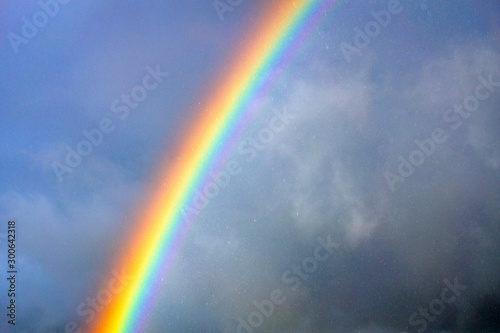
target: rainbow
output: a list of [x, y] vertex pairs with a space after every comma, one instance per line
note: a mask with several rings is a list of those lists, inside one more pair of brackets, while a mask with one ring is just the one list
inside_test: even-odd
[[239, 134], [256, 112], [258, 96], [268, 92], [274, 80], [290, 61], [306, 38], [320, 22], [336, 0], [269, 0], [264, 2], [262, 12], [254, 27], [250, 29], [250, 36], [255, 36], [237, 51], [229, 70], [218, 78], [199, 108], [193, 113], [197, 117], [191, 120], [183, 131], [184, 136], [175, 150], [175, 162], [165, 163], [155, 184], [160, 184], [147, 199], [146, 209], [137, 217], [138, 222], [130, 232], [130, 237], [112, 265], [115, 270], [124, 271], [133, 278], [114, 298], [89, 328], [89, 332], [142, 332], [147, 322], [146, 318], [155, 303], [155, 292], [158, 288], [160, 278], [165, 276], [173, 264], [187, 231], [196, 216], [184, 213], [193, 201], [197, 189], [202, 187], [209, 174], [225, 154], [233, 148]]

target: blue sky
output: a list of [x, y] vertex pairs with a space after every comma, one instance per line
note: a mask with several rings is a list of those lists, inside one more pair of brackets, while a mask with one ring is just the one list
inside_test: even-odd
[[[286, 110], [294, 117], [250, 162], [237, 150], [229, 157], [239, 162], [243, 171], [204, 209], [191, 229], [174, 269], [163, 280], [160, 297], [148, 321], [147, 332], [238, 332], [238, 316], [247, 321], [257, 302], [268, 299], [272, 291], [279, 288], [287, 298], [254, 332], [416, 332], [424, 327], [429, 332], [498, 331], [500, 302], [499, 237], [500, 100], [499, 5], [493, 1], [401, 1], [401, 10], [348, 62], [340, 47], [343, 42], [355, 46], [355, 32], [374, 20], [371, 12], [385, 10], [388, 0], [344, 1], [324, 18], [264, 99], [257, 118], [242, 135], [241, 143], [257, 138], [276, 112]], [[0, 215], [3, 220], [16, 219], [18, 227], [19, 300], [16, 332], [64, 332], [68, 321], [83, 325], [86, 318], [76, 312], [79, 305], [94, 294], [109, 270], [111, 255], [122, 246], [123, 237], [149, 188], [156, 186], [154, 175], [161, 162], [175, 158], [171, 149], [183, 134], [178, 130], [197, 115], [191, 114], [221, 72], [227, 70], [239, 45], [253, 38], [246, 33], [263, 3], [243, 1], [221, 19], [210, 0], [148, 2], [119, 1], [68, 2], [16, 53], [8, 37], [11, 32], [22, 36], [23, 17], [30, 18], [41, 9], [38, 1], [0, 4], [0, 152]], [[98, 128], [103, 119], [110, 119], [115, 128], [60, 181], [54, 171], [54, 162], [64, 163], [68, 146], [75, 150], [86, 132]], [[281, 276], [312, 255], [320, 237], [329, 235], [341, 244], [295, 291]], [[142, 84], [149, 68], [169, 73], [124, 120], [110, 108], [113, 101]], [[420, 324], [410, 324], [411, 315], [430, 304], [453, 279], [468, 287], [431, 322], [419, 314]], [[412, 156], [425, 158], [406, 178], [398, 172], [398, 167]], [[475, 100], [479, 103], [466, 119], [454, 110], [454, 106]], [[435, 143], [431, 154], [419, 153], [415, 140]], [[2, 275], [7, 250], [0, 237]], [[2, 314], [0, 331], [14, 332]], [[445, 142], [435, 142], [432, 132], [442, 129]], [[387, 172], [401, 180], [389, 185]], [[0, 294], [8, 287], [2, 278]]]

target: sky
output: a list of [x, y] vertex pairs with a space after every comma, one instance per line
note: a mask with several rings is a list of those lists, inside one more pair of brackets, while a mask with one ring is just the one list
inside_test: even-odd
[[[324, 16], [262, 99], [257, 116], [246, 128], [229, 158], [242, 168], [198, 216], [187, 233], [172, 269], [162, 278], [156, 303], [145, 320], [145, 332], [360, 332], [500, 332], [500, 97], [500, 2], [483, 0], [358, 1], [339, 1]], [[50, 1], [4, 1], [0, 5], [0, 229], [0, 332], [82, 332], [91, 321], [89, 299], [95, 298], [109, 272], [114, 255], [124, 248], [128, 230], [137, 223], [149, 193], [160, 185], [158, 167], [176, 160], [174, 147], [184, 137], [183, 129], [200, 116], [195, 111], [245, 43], [253, 38], [248, 28], [260, 17], [263, 1], [219, 1], [232, 9], [221, 13], [211, 0], [173, 1], [60, 1], [45, 25], [27, 39], [22, 26]], [[16, 326], [7, 323], [7, 221], [16, 220]], [[121, 96], [142, 85], [152, 87], [141, 101], [126, 108]], [[388, 20], [375, 23], [374, 13], [395, 9]], [[80, 143], [100, 129], [91, 147]], [[80, 148], [88, 153], [79, 159], [67, 155]], [[378, 25], [369, 37], [362, 32]], [[119, 274], [123, 283], [132, 278]]]

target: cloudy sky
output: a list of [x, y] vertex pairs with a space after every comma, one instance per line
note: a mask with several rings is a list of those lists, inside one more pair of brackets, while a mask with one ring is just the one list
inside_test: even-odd
[[[386, 25], [365, 40], [358, 34], [375, 21], [373, 14], [389, 7], [386, 0], [340, 1], [321, 21], [260, 105], [259, 115], [240, 137], [240, 148], [229, 155], [242, 169], [204, 210], [190, 229], [173, 269], [163, 278], [157, 303], [147, 321], [146, 332], [464, 332], [500, 332], [500, 42], [500, 2], [483, 0], [403, 0]], [[113, 254], [121, 249], [127, 228], [139, 222], [133, 219], [145, 204], [142, 200], [155, 185], [158, 165], [176, 158], [173, 149], [187, 120], [196, 119], [195, 108], [236, 54], [237, 47], [253, 37], [247, 29], [257, 19], [263, 1], [244, 1], [219, 14], [211, 0], [173, 1], [73, 1], [48, 8], [47, 24], [33, 31], [27, 25], [46, 3], [31, 0], [20, 3], [7, 0], [0, 3], [0, 220], [1, 332], [67, 333], [68, 322], [82, 328], [89, 317], [77, 312], [108, 275]], [[16, 331], [7, 321], [7, 223], [10, 219], [17, 221]], [[150, 72], [162, 72], [146, 83], [154, 86], [140, 102], [120, 111], [109, 106], [143, 81]], [[69, 150], [90, 148], [79, 143], [97, 127], [108, 131], [82, 160], [66, 160]], [[289, 120], [264, 144], [260, 138], [276, 113], [289, 114]], [[251, 141], [259, 144], [250, 154]]]

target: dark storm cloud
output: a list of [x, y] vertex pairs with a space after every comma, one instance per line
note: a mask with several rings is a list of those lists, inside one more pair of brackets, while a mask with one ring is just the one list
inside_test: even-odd
[[[177, 291], [196, 308], [206, 308], [222, 321], [227, 320], [226, 332], [236, 332], [238, 317], [246, 319], [256, 308], [253, 302], [267, 300], [274, 289], [283, 290], [287, 301], [277, 307], [258, 330], [277, 332], [328, 332], [332, 331], [393, 332], [439, 329], [451, 331], [494, 326], [495, 319], [486, 313], [494, 312], [500, 277], [498, 269], [498, 229], [495, 225], [500, 203], [497, 189], [495, 124], [484, 125], [486, 121], [499, 123], [493, 112], [498, 103], [500, 94], [493, 94], [458, 132], [449, 134], [450, 138], [394, 193], [389, 190], [383, 174], [397, 156], [413, 151], [415, 138], [421, 139], [436, 127], [444, 126], [441, 116], [454, 103], [460, 102], [477, 86], [477, 73], [498, 75], [498, 54], [487, 47], [473, 50], [470, 46], [457, 45], [437, 61], [431, 58], [415, 72], [416, 80], [406, 82], [401, 78], [384, 81], [383, 85], [364, 79], [364, 74], [354, 72], [348, 82], [335, 80], [316, 82], [314, 73], [288, 84], [288, 107], [295, 118], [292, 126], [286, 128], [248, 165], [242, 164], [242, 173], [231, 180], [231, 186], [213, 200], [198, 222], [183, 258], [186, 262], [177, 278], [190, 275], [189, 290]], [[284, 273], [313, 252], [316, 237], [330, 234], [341, 240], [342, 246], [295, 290], [281, 278]], [[439, 306], [441, 292], [451, 283], [467, 288], [438, 315], [429, 314], [431, 321], [418, 312], [422, 309]], [[375, 118], [382, 113], [380, 108], [408, 125], [403, 133], [395, 124], [385, 127], [381, 134], [376, 127], [383, 121]], [[371, 104], [381, 94], [389, 99], [387, 104], [412, 106], [412, 113]], [[447, 87], [439, 100], [431, 94], [438, 85]], [[430, 76], [429, 67], [442, 74]], [[272, 112], [273, 104], [265, 106]], [[317, 63], [311, 68], [322, 68]]]

